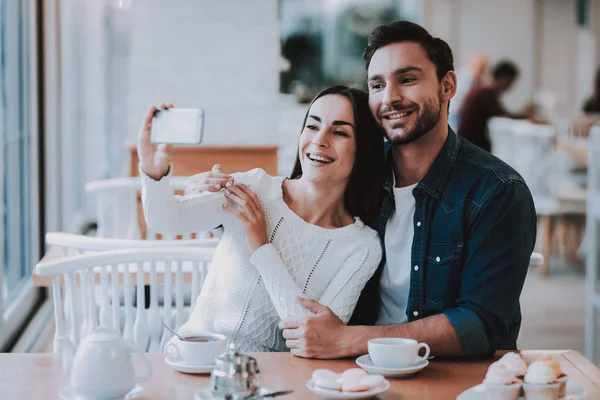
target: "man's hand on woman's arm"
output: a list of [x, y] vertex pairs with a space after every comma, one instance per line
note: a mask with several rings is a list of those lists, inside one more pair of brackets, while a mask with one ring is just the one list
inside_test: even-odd
[[282, 321], [280, 325], [288, 347], [294, 355], [307, 358], [319, 358], [324, 359], [341, 358], [361, 355], [368, 353], [367, 344], [369, 339], [381, 337], [394, 337], [411, 338], [428, 344], [431, 349], [431, 354], [439, 357], [448, 356], [462, 356], [463, 354], [458, 336], [448, 318], [442, 314], [429, 317], [416, 321], [404, 324], [385, 326], [346, 326], [329, 308], [314, 301], [305, 299], [297, 299], [300, 304], [313, 312], [314, 316], [295, 318]]

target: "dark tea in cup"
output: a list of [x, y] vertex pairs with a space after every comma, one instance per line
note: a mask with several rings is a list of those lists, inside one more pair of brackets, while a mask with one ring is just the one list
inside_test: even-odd
[[215, 342], [220, 340], [219, 338], [212, 336], [191, 336], [189, 337], [185, 337], [185, 340], [191, 342], [202, 343], [211, 342]]

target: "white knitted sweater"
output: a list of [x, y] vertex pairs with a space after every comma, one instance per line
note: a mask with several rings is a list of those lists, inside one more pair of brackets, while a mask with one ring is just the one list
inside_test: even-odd
[[251, 253], [248, 247], [242, 225], [236, 218], [222, 209], [222, 204], [227, 201], [222, 192], [197, 194], [188, 196], [174, 196], [169, 186], [169, 176], [156, 181], [141, 172], [143, 185], [142, 198], [145, 217], [148, 225], [154, 231], [171, 234], [181, 234], [214, 228], [222, 224], [224, 231], [205, 282], [188, 322], [181, 327], [180, 332], [212, 332], [224, 334], [244, 351], [287, 351], [285, 340], [278, 329], [280, 319], [312, 314], [296, 302], [297, 296], [313, 299], [329, 307], [346, 324], [356, 305], [361, 291], [378, 266], [381, 256], [381, 246], [376, 232], [365, 225], [357, 218], [355, 224], [335, 229], [327, 229], [306, 222], [290, 209], [282, 199], [282, 183], [285, 177], [272, 177], [259, 168], [245, 173], [234, 174], [235, 181], [245, 184], [256, 193], [265, 212], [270, 243]]

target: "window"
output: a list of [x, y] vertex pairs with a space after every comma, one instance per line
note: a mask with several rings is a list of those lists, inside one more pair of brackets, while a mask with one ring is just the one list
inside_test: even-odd
[[279, 7], [281, 42], [281, 52], [286, 70], [280, 77], [280, 89], [282, 93], [294, 93], [300, 101], [309, 102], [316, 93], [327, 86], [340, 84], [365, 88], [365, 68], [362, 55], [368, 36], [374, 28], [382, 24], [402, 19], [418, 22], [421, 18], [422, 0], [372, 0], [368, 1], [356, 0], [317, 1], [313, 0], [280, 0]]
[[0, 170], [0, 219], [0, 310], [2, 318], [0, 322], [0, 348], [25, 319], [35, 299], [35, 291], [31, 282], [31, 274], [39, 255], [39, 208], [38, 195], [39, 191], [37, 141], [37, 94], [35, 32], [35, 10], [33, 1], [0, 0], [0, 141], [1, 147]]

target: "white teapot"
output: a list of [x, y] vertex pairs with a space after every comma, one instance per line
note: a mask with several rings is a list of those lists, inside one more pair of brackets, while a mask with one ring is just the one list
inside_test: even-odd
[[[75, 354], [71, 367], [70, 381], [72, 390], [78, 395], [86, 399], [99, 400], [123, 398], [138, 383], [146, 380], [150, 377], [152, 370], [151, 364], [145, 355], [137, 350], [133, 346], [127, 345], [116, 331], [109, 327], [101, 326], [82, 340]], [[140, 354], [147, 370], [140, 376], [135, 376], [131, 354], [132, 350]]]

